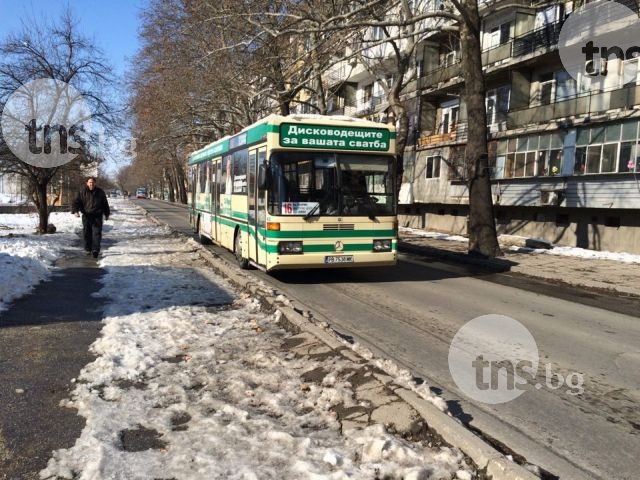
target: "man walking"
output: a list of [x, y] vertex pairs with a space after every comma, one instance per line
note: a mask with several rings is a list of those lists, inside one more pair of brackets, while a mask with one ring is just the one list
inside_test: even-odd
[[100, 188], [96, 186], [96, 177], [89, 177], [84, 188], [78, 194], [72, 205], [72, 213], [78, 216], [78, 212], [82, 212], [83, 231], [84, 247], [87, 254], [92, 254], [94, 258], [98, 257], [100, 250], [102, 236], [103, 216], [107, 221], [111, 212], [105, 192]]

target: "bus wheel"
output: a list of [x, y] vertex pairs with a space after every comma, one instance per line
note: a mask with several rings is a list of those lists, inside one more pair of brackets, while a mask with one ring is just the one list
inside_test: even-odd
[[234, 251], [237, 262], [241, 269], [247, 269], [249, 266], [249, 260], [243, 256], [242, 248], [241, 233], [239, 230], [236, 234], [234, 244]]
[[199, 242], [203, 245], [210, 245], [213, 243], [212, 242], [209, 237], [208, 237], [202, 233], [201, 228], [201, 224], [200, 219], [198, 219], [197, 228]]

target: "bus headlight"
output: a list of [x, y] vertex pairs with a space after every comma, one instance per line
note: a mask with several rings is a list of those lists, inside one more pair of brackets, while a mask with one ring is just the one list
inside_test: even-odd
[[373, 251], [376, 252], [387, 252], [391, 251], [391, 246], [392, 244], [391, 239], [374, 239], [373, 242]]
[[278, 244], [278, 250], [279, 254], [303, 254], [303, 246], [302, 241], [280, 241]]

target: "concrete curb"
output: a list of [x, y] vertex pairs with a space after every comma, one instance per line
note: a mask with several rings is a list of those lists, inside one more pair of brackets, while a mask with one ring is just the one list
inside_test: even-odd
[[[377, 379], [416, 411], [424, 419], [428, 426], [439, 434], [448, 443], [456, 447], [473, 460], [479, 469], [486, 471], [488, 478], [495, 480], [539, 480], [539, 477], [523, 467], [513, 462], [496, 450], [457, 421], [414, 392], [393, 383], [390, 377], [374, 374]], [[194, 245], [199, 247], [200, 255], [231, 282], [257, 296], [282, 313], [286, 320], [299, 329], [312, 335], [332, 349], [339, 350], [342, 355], [356, 361], [363, 361], [354, 351], [348, 348], [330, 332], [314, 324], [293, 308], [282, 304], [269, 296], [270, 292], [266, 291], [247, 276], [238, 271], [224, 260], [200, 246], [193, 240]]]
[[401, 387], [391, 388], [399, 397], [414, 408], [430, 426], [449, 443], [457, 447], [473, 460], [480, 469], [485, 469], [488, 476], [494, 480], [539, 480], [539, 477], [523, 467], [511, 461], [458, 422], [453, 418], [444, 413], [415, 393]]

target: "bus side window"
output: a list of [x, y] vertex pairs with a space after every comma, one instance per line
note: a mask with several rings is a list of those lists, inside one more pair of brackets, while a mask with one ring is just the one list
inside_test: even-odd
[[260, 164], [258, 170], [258, 189], [260, 190], [271, 189], [271, 178], [270, 171], [265, 164]]

